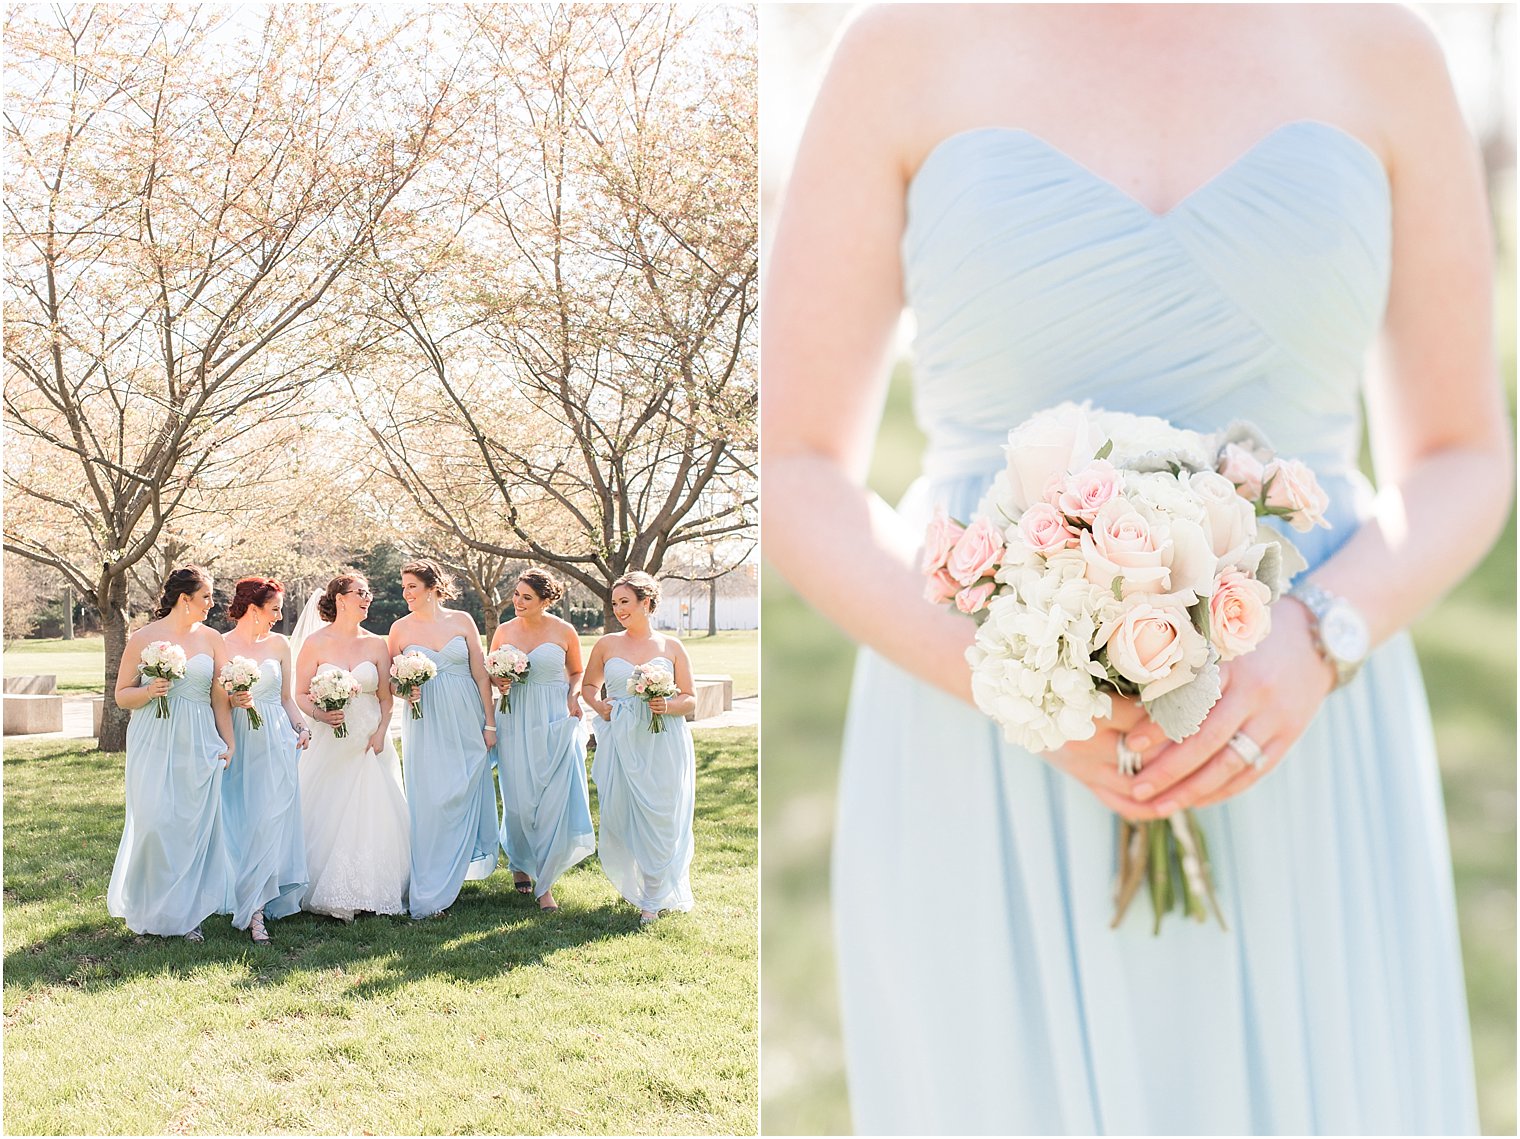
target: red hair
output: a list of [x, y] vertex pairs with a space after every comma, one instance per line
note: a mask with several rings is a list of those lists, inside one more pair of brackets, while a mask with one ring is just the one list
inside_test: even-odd
[[234, 621], [240, 619], [250, 607], [262, 607], [277, 595], [283, 595], [286, 591], [284, 586], [275, 579], [256, 576], [249, 576], [237, 581], [233, 597], [228, 609], [228, 616]]

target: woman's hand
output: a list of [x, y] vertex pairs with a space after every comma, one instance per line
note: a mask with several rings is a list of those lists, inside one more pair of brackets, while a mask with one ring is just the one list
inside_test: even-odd
[[483, 741], [486, 748], [489, 751], [495, 748], [498, 739], [497, 728], [493, 725], [487, 725], [483, 730]]
[[410, 688], [405, 694], [405, 698], [411, 705], [417, 705], [421, 699], [421, 685]]
[[231, 706], [235, 708], [251, 709], [253, 705], [253, 700], [250, 690], [244, 689], [229, 692], [229, 698]]
[[311, 736], [310, 730], [304, 725], [292, 725], [294, 731], [296, 735], [296, 744], [297, 750], [305, 750], [308, 746], [310, 742]]
[[666, 714], [668, 706], [667, 698], [661, 697], [657, 697], [648, 701], [649, 708], [652, 714]]
[[142, 687], [150, 699], [166, 696], [170, 690], [171, 683], [167, 678], [155, 677]]
[[223, 748], [218, 754], [217, 758], [221, 760], [223, 769], [227, 768], [234, 753], [234, 746], [223, 740]]
[[[1272, 606], [1273, 629], [1257, 649], [1220, 667], [1227, 680], [1224, 695], [1209, 713], [1198, 732], [1179, 743], [1169, 745], [1132, 780], [1132, 797], [1145, 805], [1148, 818], [1165, 817], [1183, 809], [1211, 805], [1245, 791], [1273, 768], [1301, 735], [1336, 682], [1334, 672], [1315, 647], [1310, 615], [1300, 602], [1285, 597]], [[1253, 767], [1229, 742], [1239, 732], [1262, 749], [1263, 761]]]
[[512, 683], [512, 678], [508, 677], [492, 677], [492, 682], [500, 694], [506, 694]]
[[1107, 807], [1123, 817], [1134, 820], [1152, 817], [1151, 807], [1133, 797], [1132, 788], [1135, 778], [1119, 772], [1118, 751], [1121, 740], [1138, 751], [1145, 763], [1157, 755], [1167, 741], [1160, 728], [1152, 723], [1138, 700], [1114, 696], [1110, 716], [1096, 721], [1097, 731], [1090, 740], [1070, 742], [1058, 750], [1042, 754], [1047, 762], [1081, 782]]
[[336, 728], [344, 723], [344, 709], [324, 710], [319, 708], [316, 713], [316, 717], [322, 722], [331, 727]]
[[383, 750], [387, 741], [388, 729], [383, 722], [367, 742], [367, 750], [377, 755]]
[[572, 693], [568, 702], [568, 715], [574, 718], [580, 719], [583, 715], [581, 704], [577, 696]]

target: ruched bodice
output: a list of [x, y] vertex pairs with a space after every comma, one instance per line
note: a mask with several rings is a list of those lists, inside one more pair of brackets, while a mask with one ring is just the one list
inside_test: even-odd
[[[1114, 816], [1075, 779], [1003, 740], [986, 717], [863, 651], [845, 737], [832, 886], [854, 1119], [860, 1133], [997, 1134], [1454, 1134], [1474, 1128], [1471, 1070], [1450, 874], [1428, 714], [1408, 640], [1398, 636], [1375, 652], [1356, 681], [1331, 696], [1281, 763], [1247, 792], [1201, 810], [1229, 932], [1177, 921], [1156, 936], [1137, 910], [1111, 930]], [[1356, 467], [1362, 362], [1382, 319], [1390, 275], [1392, 202], [1379, 158], [1353, 136], [1329, 124], [1298, 120], [1272, 131], [1165, 214], [1156, 214], [1046, 141], [1021, 129], [981, 129], [950, 136], [929, 153], [909, 188], [902, 248], [905, 295], [916, 317], [915, 410], [929, 441], [924, 474], [898, 508], [905, 530], [920, 534], [934, 506], [968, 519], [1003, 462], [1007, 433], [1036, 411], [1071, 399], [1212, 432], [1244, 418], [1262, 429], [1279, 452], [1313, 465], [1331, 499], [1330, 528], [1292, 536], [1312, 566], [1353, 535], [1369, 501]], [[904, 898], [932, 899], [932, 921], [902, 921]]]
[[259, 661], [260, 679], [249, 690], [252, 699], [259, 704], [280, 702], [282, 694], [282, 671], [280, 662], [273, 658], [267, 658]]
[[[606, 662], [604, 673], [604, 682], [608, 700], [640, 699], [628, 692], [627, 683], [637, 665], [623, 658], [609, 657]], [[658, 656], [643, 664], [663, 663], [673, 671], [674, 667], [672, 662], [662, 656]]]
[[[202, 652], [187, 656], [185, 676], [170, 681], [170, 685], [167, 695], [169, 699], [181, 699], [204, 703], [209, 703], [211, 685], [215, 674], [215, 659], [209, 654]], [[141, 675], [140, 682], [144, 684], [150, 683], [152, 678]]]
[[425, 646], [413, 644], [408, 646], [406, 652], [420, 651], [433, 660], [437, 667], [439, 675], [461, 675], [468, 678], [470, 674], [470, 660], [467, 640], [461, 635], [456, 635], [439, 650], [433, 650]]
[[962, 475], [996, 470], [1007, 431], [1035, 411], [1068, 399], [1086, 399], [1111, 410], [1163, 416], [1194, 430], [1217, 430], [1236, 418], [1252, 419], [1281, 451], [1331, 476], [1354, 467], [1359, 443], [1358, 391], [1363, 359], [1383, 313], [1390, 268], [1391, 212], [1387, 178], [1378, 157], [1354, 136], [1326, 123], [1296, 120], [1269, 133], [1167, 213], [1156, 214], [1052, 145], [1025, 130], [985, 128], [952, 135], [931, 150], [911, 183], [902, 252], [907, 299], [916, 317], [914, 406], [931, 442], [927, 470]]
[[527, 651], [531, 666], [527, 674], [519, 683], [534, 685], [563, 685], [568, 683], [565, 654], [563, 647], [553, 642], [545, 642]]

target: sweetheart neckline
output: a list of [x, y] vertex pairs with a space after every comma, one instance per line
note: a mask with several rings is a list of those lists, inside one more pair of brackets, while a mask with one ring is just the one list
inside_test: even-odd
[[444, 643], [446, 644], [438, 649], [432, 649], [427, 646], [416, 643], [409, 643], [406, 647], [407, 650], [414, 649], [421, 649], [426, 652], [434, 654], [440, 653], [450, 644], [455, 640], [464, 640], [468, 643], [467, 639], [461, 634], [456, 634]]
[[1387, 171], [1377, 153], [1357, 135], [1335, 124], [1312, 118], [1298, 118], [1281, 123], [1266, 132], [1214, 173], [1185, 194], [1163, 212], [1155, 211], [1113, 180], [1088, 166], [1055, 143], [1026, 128], [995, 125], [969, 128], [947, 135], [932, 146], [908, 180], [906, 194], [911, 196], [925, 170], [947, 149], [970, 138], [987, 135], [1019, 137], [1027, 140], [1059, 158], [1087, 178], [1121, 198], [1156, 224], [1165, 223], [1190, 210], [1198, 199], [1213, 187], [1235, 175], [1264, 149], [1293, 129], [1314, 128], [1328, 132], [1377, 168], [1386, 194], [1391, 188]]
[[662, 655], [658, 655], [643, 662], [633, 662], [624, 657], [608, 655], [607, 660], [608, 663], [615, 660], [624, 662], [630, 665], [630, 667], [640, 667], [652, 663], [657, 660], [662, 661], [673, 666], [673, 660]]

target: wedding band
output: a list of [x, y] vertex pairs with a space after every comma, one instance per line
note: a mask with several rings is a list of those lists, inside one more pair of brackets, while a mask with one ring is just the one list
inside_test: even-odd
[[1122, 775], [1130, 776], [1139, 772], [1143, 761], [1141, 752], [1131, 747], [1124, 738], [1120, 736], [1116, 746], [1118, 771]]
[[1229, 740], [1229, 746], [1235, 750], [1246, 762], [1251, 767], [1258, 768], [1265, 762], [1266, 756], [1261, 747], [1253, 740], [1242, 732], [1238, 732]]

